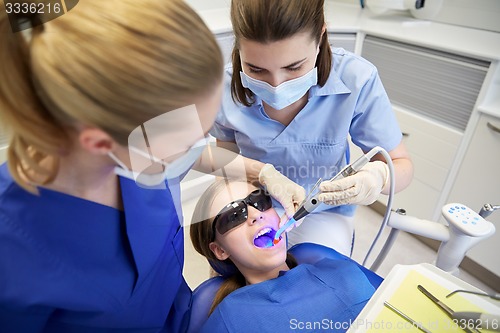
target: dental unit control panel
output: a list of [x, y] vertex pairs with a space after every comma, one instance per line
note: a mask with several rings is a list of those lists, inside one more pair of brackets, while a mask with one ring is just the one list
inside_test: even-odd
[[455, 275], [459, 273], [459, 266], [466, 254], [468, 250], [481, 241], [491, 236], [495, 233], [495, 226], [468, 207], [459, 203], [450, 203], [442, 207], [442, 213], [448, 224], [448, 226], [437, 222], [429, 221], [406, 215], [403, 209], [392, 212], [388, 225], [395, 230], [401, 230], [435, 240], [441, 241], [436, 260], [435, 265], [442, 270]]
[[448, 222], [450, 226], [457, 228], [466, 235], [477, 237], [481, 237], [489, 234], [494, 228], [492, 224], [488, 222], [477, 213], [472, 210], [464, 205], [456, 203], [452, 203], [445, 205], [442, 209], [442, 213], [444, 217]]

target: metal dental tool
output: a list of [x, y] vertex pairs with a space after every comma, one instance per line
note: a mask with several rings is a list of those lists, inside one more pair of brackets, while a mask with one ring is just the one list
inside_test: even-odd
[[[433, 295], [421, 285], [418, 285], [417, 288], [420, 291], [427, 297], [436, 305], [443, 311], [447, 314], [450, 319], [455, 319], [454, 314], [455, 312], [449, 307]], [[461, 328], [466, 332], [471, 333], [480, 333], [477, 329], [473, 328], [465, 327]]]
[[485, 293], [466, 290], [456, 290], [446, 295], [446, 298], [448, 298], [457, 293], [466, 293], [475, 295], [480, 296], [488, 297], [495, 300], [500, 301], [500, 293], [490, 294]]
[[410, 323], [412, 324], [412, 326], [417, 328], [421, 331], [427, 333], [433, 333], [431, 332], [420, 324], [415, 321], [398, 309], [386, 301], [385, 300], [384, 305], [387, 307], [404, 319]]
[[[470, 323], [479, 323], [482, 329], [490, 330], [500, 332], [500, 327], [498, 324], [500, 321], [500, 316], [498, 315], [491, 314], [479, 312], [454, 312], [453, 317], [460, 322]], [[500, 293], [490, 294], [479, 292], [467, 290], [456, 290], [445, 296], [448, 298], [455, 294], [460, 293], [464, 293], [471, 294], [484, 297], [488, 297], [496, 301], [500, 301]]]

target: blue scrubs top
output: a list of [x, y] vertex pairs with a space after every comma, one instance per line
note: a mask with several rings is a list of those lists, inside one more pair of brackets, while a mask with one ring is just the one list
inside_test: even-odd
[[[309, 190], [319, 178], [329, 179], [348, 163], [349, 150], [347, 138], [350, 133], [353, 143], [366, 152], [378, 145], [388, 151], [397, 147], [401, 141], [402, 135], [387, 95], [374, 65], [362, 58], [340, 48], [334, 48], [331, 74], [324, 86], [315, 85], [310, 89], [308, 102], [288, 126], [272, 119], [265, 113], [261, 99], [257, 97], [255, 103], [249, 108], [233, 101], [230, 87], [232, 67], [227, 67], [225, 74], [225, 87], [221, 110], [210, 133], [221, 141], [235, 141], [243, 156], [266, 163], [270, 163], [290, 179]], [[355, 206], [334, 207], [322, 205], [315, 211], [330, 210], [346, 215], [353, 215]]]
[[279, 277], [260, 283], [243, 287], [229, 294], [217, 307], [208, 319], [200, 332], [279, 332], [300, 331], [311, 332], [324, 331], [345, 332], [361, 311], [376, 290], [365, 274], [355, 262], [348, 260], [334, 260], [326, 258], [314, 264], [301, 264], [287, 272], [281, 272]]
[[183, 229], [180, 225], [169, 190], [148, 190], [138, 187], [133, 180], [120, 178], [124, 212], [110, 207], [42, 188], [39, 195], [30, 194], [15, 183], [5, 164], [0, 167], [0, 331], [7, 332], [183, 332], [186, 328], [192, 294], [182, 276], [183, 258]]

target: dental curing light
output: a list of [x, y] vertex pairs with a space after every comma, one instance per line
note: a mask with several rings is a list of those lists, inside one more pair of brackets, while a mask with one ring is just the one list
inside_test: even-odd
[[[352, 163], [345, 166], [342, 170], [329, 180], [330, 182], [351, 176], [355, 174], [377, 154], [381, 152], [388, 161], [389, 173], [393, 175], [392, 162], [389, 155], [382, 147], [375, 147]], [[296, 212], [276, 233], [273, 242], [276, 245], [280, 240], [282, 234], [299, 220], [303, 218], [315, 210], [321, 202], [318, 198], [319, 192], [312, 196], [308, 196], [299, 207]], [[319, 185], [320, 181], [318, 181], [311, 191], [311, 194]], [[393, 183], [393, 179], [391, 178], [391, 183]]]

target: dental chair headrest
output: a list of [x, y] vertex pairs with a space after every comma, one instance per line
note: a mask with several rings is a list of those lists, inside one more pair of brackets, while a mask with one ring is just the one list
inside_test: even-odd
[[226, 278], [231, 276], [238, 272], [237, 268], [236, 267], [229, 258], [224, 261], [217, 261], [209, 259], [209, 263], [212, 268], [219, 274], [223, 277]]

